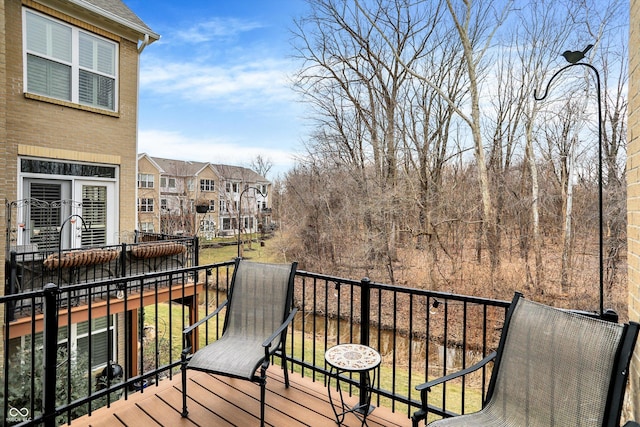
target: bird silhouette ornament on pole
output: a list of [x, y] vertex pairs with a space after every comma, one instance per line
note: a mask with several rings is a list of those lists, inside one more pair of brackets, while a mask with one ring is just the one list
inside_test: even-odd
[[568, 50], [562, 53], [562, 55], [569, 63], [574, 64], [584, 59], [587, 53], [593, 46], [594, 45], [590, 44], [582, 51], [568, 51]]
[[601, 85], [599, 72], [594, 66], [588, 63], [581, 62], [589, 51], [594, 47], [590, 43], [583, 51], [566, 51], [561, 54], [570, 64], [557, 71], [550, 79], [542, 96], [539, 97], [536, 90], [534, 90], [534, 100], [539, 101], [544, 100], [547, 96], [550, 87], [553, 80], [564, 71], [575, 66], [582, 66], [586, 67], [594, 72], [596, 77], [598, 117], [598, 185], [599, 195], [598, 199], [599, 209], [599, 295], [600, 302], [599, 313], [602, 318], [604, 314], [604, 255], [603, 192], [603, 159], [602, 155], [603, 133], [602, 107], [601, 96]]

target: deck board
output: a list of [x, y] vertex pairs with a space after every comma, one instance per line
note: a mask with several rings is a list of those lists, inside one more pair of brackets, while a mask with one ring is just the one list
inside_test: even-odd
[[[146, 388], [143, 393], [131, 393], [127, 399], [115, 402], [108, 408], [100, 408], [91, 415], [73, 421], [70, 427], [158, 427], [219, 427], [234, 426], [241, 427], [258, 426], [260, 409], [259, 397], [260, 389], [256, 383], [190, 371], [187, 384], [189, 417], [182, 419], [182, 388], [180, 374], [170, 380], [164, 380], [159, 385]], [[290, 374], [290, 387], [285, 389], [283, 373], [280, 369], [271, 369], [268, 375], [265, 417], [265, 424], [274, 427], [326, 427], [336, 426], [334, 415], [328, 400], [327, 389], [321, 382], [314, 382], [297, 374]], [[406, 415], [394, 413], [383, 407], [374, 410], [367, 419], [369, 427], [399, 427], [412, 425]], [[353, 427], [360, 426], [361, 422], [354, 414], [348, 414], [342, 426]], [[352, 397], [348, 402], [357, 403], [357, 397]]]

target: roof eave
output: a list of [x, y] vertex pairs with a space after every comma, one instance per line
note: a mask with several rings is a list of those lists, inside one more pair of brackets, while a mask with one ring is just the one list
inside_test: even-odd
[[138, 24], [94, 5], [83, 0], [66, 0], [71, 3], [90, 11], [105, 18], [128, 28], [139, 34], [139, 39], [144, 40], [147, 35], [149, 39], [148, 45], [160, 39], [160, 35], [154, 32], [149, 28]]

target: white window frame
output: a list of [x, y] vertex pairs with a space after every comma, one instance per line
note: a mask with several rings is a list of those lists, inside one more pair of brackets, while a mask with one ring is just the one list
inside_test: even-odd
[[144, 198], [144, 197], [138, 199], [138, 212], [143, 212], [150, 213], [154, 212], [154, 199], [152, 198]]
[[153, 174], [138, 173], [138, 188], [154, 188], [155, 184], [155, 178]]
[[215, 181], [212, 179], [201, 179], [200, 182], [200, 190], [203, 191], [207, 191], [211, 192], [215, 191]]
[[[67, 327], [60, 328], [57, 343], [58, 348], [66, 348], [70, 341], [70, 356], [72, 362], [77, 362], [78, 352], [78, 340], [88, 337], [89, 332], [79, 334], [78, 329], [79, 323], [74, 323]], [[117, 354], [117, 316], [112, 314], [110, 323], [108, 322], [108, 327], [90, 330], [90, 334], [93, 336], [109, 331], [113, 334], [112, 343], [111, 354], [115, 358]], [[21, 348], [26, 349], [31, 346], [30, 340], [32, 336], [29, 334], [10, 340], [10, 347], [12, 352], [14, 348]], [[42, 350], [43, 344], [43, 332], [37, 332], [35, 335], [36, 344], [35, 345], [36, 350]], [[91, 366], [90, 368], [92, 372], [99, 370], [107, 366], [107, 362]], [[97, 317], [94, 321], [99, 320]], [[65, 332], [64, 336], [61, 331]], [[91, 321], [91, 329], [93, 326]], [[86, 323], [86, 321], [80, 323]]]
[[199, 230], [206, 235], [213, 237], [212, 234], [216, 232], [216, 221], [210, 218], [205, 218], [200, 221], [200, 226]]
[[[80, 339], [87, 338], [89, 334], [93, 336], [109, 331], [113, 334], [111, 354], [115, 356], [117, 349], [117, 338], [116, 334], [117, 332], [116, 323], [117, 319], [115, 315], [111, 315], [112, 319], [111, 322], [107, 322], [108, 327], [97, 329], [93, 329], [94, 327], [93, 323], [99, 319], [98, 317], [89, 322], [88, 332], [82, 334], [78, 333], [78, 323], [71, 325], [72, 352], [73, 358], [77, 357], [78, 351], [78, 342]], [[95, 371], [106, 366], [109, 362], [108, 360], [104, 363], [91, 366], [91, 370]], [[81, 322], [82, 323], [86, 323], [89, 321]]]
[[153, 233], [155, 232], [154, 225], [154, 223], [152, 222], [142, 222], [140, 225], [140, 227], [142, 232]]
[[[52, 17], [27, 8], [23, 8], [23, 70], [24, 92], [61, 100], [81, 105], [86, 105], [90, 107], [110, 111], [117, 112], [119, 103], [118, 97], [119, 93], [119, 45], [114, 41], [74, 26]], [[28, 49], [27, 36], [27, 18], [28, 14], [42, 18], [71, 30], [71, 60], [67, 61], [50, 55]], [[70, 98], [57, 98], [51, 95], [29, 91], [28, 70], [28, 60], [29, 56], [71, 67]], [[81, 102], [80, 97], [80, 75], [83, 70], [93, 75], [113, 80], [113, 109], [94, 102]], [[81, 36], [88, 36], [104, 46], [113, 46], [113, 74], [93, 68], [84, 67], [80, 65], [80, 40]], [[51, 44], [50, 34], [46, 39], [47, 45]], [[93, 62], [98, 61], [94, 57]]]
[[[58, 163], [62, 162], [46, 158], [38, 158], [18, 157], [19, 182], [18, 195], [18, 200], [25, 199], [32, 197], [27, 182], [34, 180], [49, 183], [62, 185], [64, 189], [62, 196], [64, 200], [80, 202], [82, 200], [81, 185], [94, 185], [107, 186], [107, 204], [109, 223], [108, 221], [106, 236], [108, 245], [115, 244], [119, 222], [119, 215], [118, 211], [119, 201], [118, 183], [119, 179], [119, 167], [108, 165], [109, 168], [114, 168], [115, 178], [95, 178], [84, 175], [59, 175], [55, 174], [49, 175], [42, 172], [21, 172], [21, 165], [23, 160], [31, 160]], [[62, 249], [81, 246], [82, 226], [78, 222], [74, 227], [68, 223], [62, 231]], [[68, 209], [63, 211], [61, 221], [73, 214], [83, 215], [83, 207], [73, 203]], [[18, 221], [26, 224], [29, 220], [29, 210], [25, 207], [20, 207], [17, 212]], [[30, 244], [29, 233], [20, 233], [17, 237], [17, 245]], [[106, 166], [81, 162], [63, 162], [77, 166]]]

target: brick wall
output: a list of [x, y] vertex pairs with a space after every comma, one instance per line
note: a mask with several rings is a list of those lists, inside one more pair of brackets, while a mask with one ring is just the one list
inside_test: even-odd
[[[0, 157], [0, 186], [3, 198], [11, 201], [17, 199], [18, 155], [24, 154], [61, 160], [75, 160], [102, 163], [119, 167], [119, 184], [116, 202], [119, 206], [119, 234], [135, 231], [136, 225], [136, 207], [137, 125], [138, 55], [136, 43], [130, 41], [49, 9], [34, 2], [26, 0], [27, 4], [45, 13], [52, 13], [56, 18], [98, 33], [119, 43], [118, 112], [110, 112], [24, 93], [22, 38], [22, 2], [0, 0], [0, 14], [2, 30], [0, 41], [0, 125], [3, 151]], [[3, 237], [6, 232], [5, 208], [1, 212], [0, 231]], [[5, 250], [1, 250], [0, 261], [4, 261]]]
[[[18, 155], [29, 155], [43, 158], [100, 163], [119, 167], [119, 184], [116, 201], [119, 207], [119, 234], [135, 231], [136, 210], [137, 124], [138, 58], [137, 44], [104, 31], [29, 0], [24, 0], [24, 4], [53, 15], [57, 18], [98, 33], [119, 43], [118, 112], [110, 112], [37, 96], [25, 94], [23, 78], [22, 2], [12, 0], [0, 0], [0, 155], [0, 200], [16, 201], [18, 197]], [[4, 265], [5, 260], [6, 210], [3, 205], [0, 209], [0, 262]], [[0, 284], [5, 282], [5, 268], [0, 268]], [[0, 320], [5, 318], [0, 306]], [[4, 286], [0, 286], [0, 294], [4, 293]], [[0, 361], [4, 360], [0, 349]]]
[[[628, 97], [629, 98], [627, 179], [628, 243], [628, 262], [629, 316], [630, 320], [639, 321], [640, 317], [640, 137], [640, 57], [637, 53], [640, 48], [640, 23], [636, 17], [640, 19], [640, 0], [630, 0], [630, 12], [629, 69], [630, 73]], [[640, 421], [640, 351], [636, 348], [630, 375], [630, 392], [627, 397], [631, 404], [629, 417]]]

